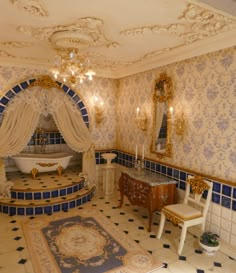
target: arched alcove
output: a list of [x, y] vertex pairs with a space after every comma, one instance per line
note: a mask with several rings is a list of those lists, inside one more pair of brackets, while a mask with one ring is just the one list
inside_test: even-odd
[[[22, 82], [16, 85], [7, 91], [0, 101], [0, 121], [1, 123], [3, 113], [7, 106], [10, 101], [22, 91], [30, 87], [38, 78], [37, 77], [35, 78], [29, 79]], [[89, 119], [87, 109], [79, 95], [73, 90], [69, 87], [63, 83], [56, 81], [55, 83], [57, 84], [59, 89], [63, 90], [66, 94], [67, 95], [72, 98], [72, 99], [78, 107], [81, 113], [83, 119], [87, 127], [89, 128]]]

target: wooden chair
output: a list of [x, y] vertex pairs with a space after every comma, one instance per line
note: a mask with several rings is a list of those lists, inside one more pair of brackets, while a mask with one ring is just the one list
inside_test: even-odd
[[[157, 238], [160, 239], [162, 234], [166, 218], [173, 223], [178, 225], [182, 227], [182, 230], [178, 250], [178, 254], [181, 255], [188, 227], [196, 225], [201, 224], [201, 231], [203, 232], [205, 228], [206, 217], [209, 207], [211, 199], [212, 193], [212, 189], [213, 183], [205, 180], [199, 176], [194, 177], [192, 176], [188, 176], [186, 191], [184, 200], [183, 204], [178, 204], [168, 205], [164, 207], [161, 211], [161, 218]], [[206, 199], [202, 198], [204, 191], [208, 191]]]

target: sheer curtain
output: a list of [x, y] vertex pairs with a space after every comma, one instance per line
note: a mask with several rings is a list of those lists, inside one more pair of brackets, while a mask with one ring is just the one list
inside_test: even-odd
[[[63, 136], [63, 137], [70, 148], [77, 152], [83, 152], [83, 173], [87, 175], [89, 185], [95, 184], [96, 168], [94, 146], [92, 142], [91, 135], [87, 127], [84, 122], [80, 112], [77, 107], [72, 100], [67, 96], [59, 94], [56, 99], [54, 99], [51, 105], [51, 113], [59, 130]], [[55, 92], [59, 93], [58, 90], [52, 90], [51, 96], [55, 97], [56, 94], [52, 94]]]
[[[84, 152], [83, 157], [83, 173], [87, 174], [89, 184], [95, 184], [95, 162], [94, 147], [91, 138], [90, 133], [83, 120], [80, 112], [77, 106], [62, 90], [55, 88], [47, 89], [37, 86], [26, 89], [19, 94], [10, 102], [5, 111], [2, 124], [0, 128], [0, 156], [1, 158], [14, 155], [22, 151], [27, 144], [37, 126], [40, 114], [47, 115], [51, 113], [55, 121], [68, 146], [77, 152]], [[0, 183], [5, 183], [5, 173], [3, 161], [1, 159], [0, 164]]]

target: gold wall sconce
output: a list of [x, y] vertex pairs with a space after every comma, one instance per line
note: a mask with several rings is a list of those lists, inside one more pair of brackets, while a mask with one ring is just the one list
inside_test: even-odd
[[104, 117], [104, 102], [96, 96], [94, 96], [94, 102], [95, 116], [95, 120], [96, 124], [100, 124], [103, 121]]
[[141, 112], [139, 107], [137, 107], [136, 110], [136, 120], [137, 126], [140, 130], [145, 131], [147, 130], [147, 116], [146, 112]]
[[178, 114], [174, 121], [175, 130], [176, 134], [181, 136], [183, 137], [185, 133], [186, 129], [186, 123], [183, 111], [182, 113]]

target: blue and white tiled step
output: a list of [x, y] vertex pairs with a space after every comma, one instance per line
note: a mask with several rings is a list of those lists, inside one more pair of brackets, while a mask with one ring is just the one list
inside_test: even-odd
[[[94, 187], [89, 189], [85, 186], [85, 182], [83, 178], [79, 178], [77, 182], [72, 182], [65, 184], [60, 187], [49, 187], [45, 189], [35, 187], [25, 189], [21, 188], [13, 187], [11, 193], [11, 198], [5, 199], [0, 199], [0, 212], [5, 213], [9, 215], [28, 215], [51, 214], [60, 211], [66, 211], [81, 205], [91, 200], [95, 193], [96, 188]], [[34, 181], [30, 181], [30, 183], [34, 183]]]

